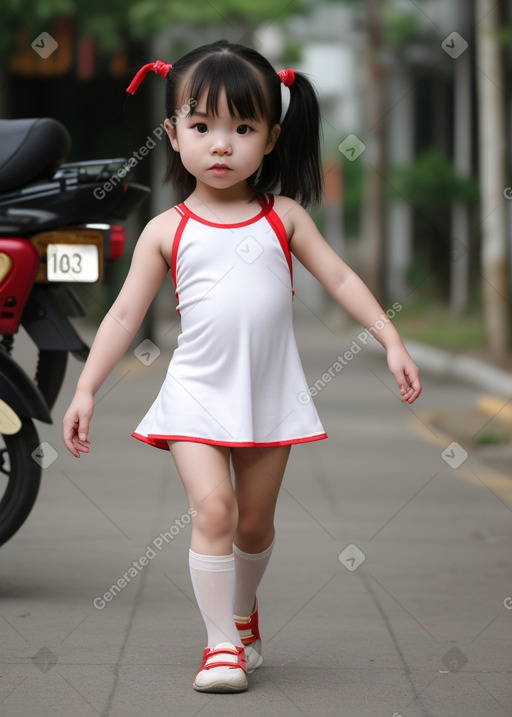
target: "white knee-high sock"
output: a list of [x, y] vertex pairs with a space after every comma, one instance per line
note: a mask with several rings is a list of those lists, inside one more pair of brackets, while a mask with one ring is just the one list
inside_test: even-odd
[[208, 647], [212, 648], [222, 642], [229, 642], [235, 645], [242, 645], [233, 617], [234, 607], [235, 577], [235, 566], [233, 554], [224, 556], [206, 555], [199, 554], [189, 549], [189, 564], [192, 583], [196, 599], [207, 629], [208, 637]]
[[236, 577], [236, 583], [234, 607], [235, 616], [244, 617], [248, 617], [253, 611], [254, 603], [256, 592], [270, 559], [275, 541], [275, 535], [273, 541], [267, 549], [260, 553], [255, 554], [243, 552], [235, 544], [233, 547]]

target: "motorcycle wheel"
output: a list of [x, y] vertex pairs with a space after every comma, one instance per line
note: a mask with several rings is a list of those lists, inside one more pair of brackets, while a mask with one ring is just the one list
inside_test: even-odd
[[31, 419], [23, 417], [21, 429], [16, 434], [8, 435], [0, 434], [0, 546], [13, 536], [25, 521], [32, 509], [38, 493], [40, 484], [42, 471], [41, 466], [31, 455], [39, 444], [38, 434]]

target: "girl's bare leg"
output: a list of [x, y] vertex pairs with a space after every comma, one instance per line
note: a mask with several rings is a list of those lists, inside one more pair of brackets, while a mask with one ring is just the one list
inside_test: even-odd
[[274, 517], [276, 504], [290, 451], [290, 445], [265, 448], [242, 448], [232, 449], [232, 459], [235, 476], [235, 493], [238, 505], [239, 517], [234, 540], [234, 550], [236, 570], [235, 615], [248, 617], [253, 612], [256, 591], [270, 559], [272, 551], [275, 532], [274, 527]]
[[238, 505], [239, 517], [235, 537], [235, 543], [240, 550], [250, 553], [258, 553], [268, 548], [274, 537], [274, 518], [276, 503], [290, 452], [290, 445], [264, 448], [232, 448], [232, 460], [235, 477], [235, 494]]
[[190, 507], [198, 513], [192, 520], [191, 549], [196, 553], [211, 555], [226, 555], [232, 553], [232, 543], [238, 520], [237, 502], [231, 480], [229, 463], [230, 449], [226, 447], [216, 446], [192, 442], [169, 442], [170, 451], [185, 489]]
[[[192, 518], [191, 548], [189, 552], [189, 566], [194, 593], [208, 632], [208, 647], [213, 648], [223, 642], [241, 646], [241, 641], [234, 620], [235, 566], [233, 551], [233, 539], [238, 520], [238, 510], [229, 470], [229, 448], [190, 442], [169, 442], [170, 450], [188, 497], [190, 507], [198, 511]], [[211, 675], [203, 678], [207, 681], [214, 678], [212, 669]], [[245, 676], [241, 675], [241, 682], [246, 685]]]

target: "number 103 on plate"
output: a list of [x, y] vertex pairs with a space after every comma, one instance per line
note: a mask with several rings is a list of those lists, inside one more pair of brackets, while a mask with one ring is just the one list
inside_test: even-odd
[[73, 281], [78, 282], [90, 283], [98, 281], [99, 277], [99, 263], [98, 250], [97, 246], [89, 244], [49, 244], [47, 248], [47, 281], [69, 282]]

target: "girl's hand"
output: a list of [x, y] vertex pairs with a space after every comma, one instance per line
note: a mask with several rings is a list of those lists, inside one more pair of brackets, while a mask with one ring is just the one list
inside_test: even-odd
[[395, 379], [400, 390], [401, 398], [402, 402], [412, 404], [421, 393], [421, 384], [419, 376], [419, 371], [402, 343], [388, 348], [387, 353], [387, 358], [388, 366]]
[[90, 421], [94, 410], [94, 400], [93, 395], [85, 392], [77, 392], [74, 397], [63, 419], [63, 440], [66, 447], [73, 456], [80, 457], [80, 453], [88, 453], [90, 449], [90, 442], [88, 438]]

